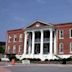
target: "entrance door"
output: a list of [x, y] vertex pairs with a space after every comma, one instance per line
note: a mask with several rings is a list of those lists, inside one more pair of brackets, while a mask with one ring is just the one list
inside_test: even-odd
[[35, 48], [34, 46], [35, 50], [34, 48], [34, 54], [39, 54], [40, 52], [40, 44], [35, 44]]

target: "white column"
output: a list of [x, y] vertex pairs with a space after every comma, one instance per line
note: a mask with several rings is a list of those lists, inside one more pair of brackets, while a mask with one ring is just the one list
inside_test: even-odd
[[25, 38], [24, 43], [24, 54], [26, 54], [27, 42], [27, 32], [25, 32], [25, 36], [24, 40]]
[[41, 44], [40, 48], [41, 46], [40, 50], [40, 54], [43, 54], [43, 30], [41, 30]]
[[28, 50], [28, 54], [30, 54], [30, 50], [31, 46], [29, 44]]
[[31, 39], [29, 39], [29, 45], [28, 50], [28, 54], [31, 54]]
[[32, 31], [32, 56], [34, 53], [34, 47], [35, 35], [34, 31]]
[[57, 43], [58, 35], [58, 31], [56, 29], [54, 36], [54, 52], [55, 56], [57, 53]]
[[51, 28], [50, 30], [50, 54], [52, 54], [53, 50], [52, 51], [53, 43], [53, 32]]

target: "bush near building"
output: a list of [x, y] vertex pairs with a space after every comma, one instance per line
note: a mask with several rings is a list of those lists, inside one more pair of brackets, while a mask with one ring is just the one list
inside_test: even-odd
[[1, 60], [1, 59], [5, 52], [5, 48], [1, 46], [0, 47], [0, 62]]
[[4, 54], [5, 52], [5, 48], [4, 47], [0, 47], [0, 54]]
[[[26, 59], [28, 60], [30, 60], [31, 63], [40, 64], [72, 64], [72, 58], [70, 56], [69, 58], [57, 59], [52, 60], [54, 59], [48, 60], [47, 58], [45, 61], [41, 61], [40, 59]], [[25, 60], [27, 60], [25, 59], [23, 59]]]

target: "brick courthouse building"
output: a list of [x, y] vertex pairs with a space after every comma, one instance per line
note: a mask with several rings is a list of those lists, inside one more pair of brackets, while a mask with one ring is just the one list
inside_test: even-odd
[[30, 25], [27, 27], [23, 29], [21, 29], [11, 30], [7, 31], [7, 37], [6, 50], [6, 54], [16, 54], [16, 57], [20, 59], [29, 58], [34, 59], [32, 58], [36, 59], [34, 58], [38, 59], [38, 58], [42, 60], [49, 59], [57, 59], [59, 57], [63, 58], [67, 58], [71, 56], [72, 56], [72, 23], [68, 23], [56, 24], [47, 24], [43, 22], [39, 21], [36, 21], [34, 22]]

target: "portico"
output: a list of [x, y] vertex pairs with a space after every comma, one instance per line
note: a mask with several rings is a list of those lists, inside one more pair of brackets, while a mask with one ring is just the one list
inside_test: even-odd
[[44, 59], [42, 57], [44, 56], [42, 55], [49, 56], [47, 55], [52, 55], [54, 51], [53, 52], [54, 48], [53, 50], [54, 46], [53, 48], [54, 44], [53, 46], [54, 42], [53, 44], [54, 40], [53, 41], [54, 37], [54, 30], [51, 28], [47, 29], [41, 29], [37, 30], [39, 29], [35, 30], [27, 30], [24, 32], [25, 34], [24, 49], [24, 55], [23, 53], [25, 59], [26, 58], [39, 58]]
[[7, 32], [8, 36], [8, 39], [6, 43], [6, 54], [16, 54], [16, 58], [21, 59], [19, 60], [26, 59], [39, 59], [44, 60], [48, 59], [48, 60], [52, 59], [67, 58], [71, 56], [72, 58], [72, 27], [71, 29], [72, 23], [56, 24], [52, 24], [39, 21], [34, 21], [36, 22], [31, 23], [31, 25], [30, 25], [25, 28], [21, 29], [11, 30]]
[[55, 40], [56, 42], [55, 38], [56, 40], [55, 35], [55, 30], [53, 25], [48, 25], [41, 22], [34, 22], [34, 23], [26, 28], [24, 32], [24, 52], [21, 57], [21, 59], [25, 58], [29, 58], [33, 59], [34, 58], [38, 58], [42, 60], [49, 59], [53, 59], [53, 56], [54, 52], [56, 52], [56, 51], [55, 49], [54, 51], [54, 46], [55, 48], [56, 49], [56, 47]]

